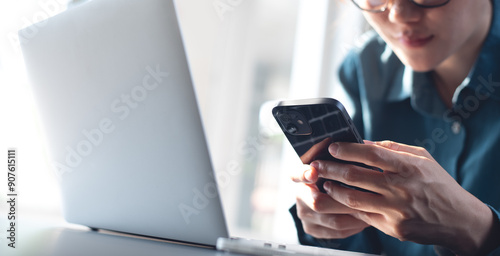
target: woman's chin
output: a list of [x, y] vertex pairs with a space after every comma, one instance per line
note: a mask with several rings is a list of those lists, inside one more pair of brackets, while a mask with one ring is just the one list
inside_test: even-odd
[[407, 59], [402, 59], [402, 62], [407, 66], [411, 67], [414, 71], [419, 72], [427, 72], [435, 70], [437, 66], [438, 66], [440, 62], [429, 60], [422, 60], [422, 58], [417, 59], [417, 60], [406, 58]]
[[424, 49], [411, 51], [405, 51], [405, 49], [395, 48], [394, 52], [406, 67], [407, 66], [411, 67], [414, 71], [419, 72], [427, 72], [435, 70], [446, 57], [438, 52]]

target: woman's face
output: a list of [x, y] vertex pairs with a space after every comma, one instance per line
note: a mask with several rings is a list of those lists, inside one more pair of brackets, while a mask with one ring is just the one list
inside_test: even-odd
[[461, 61], [460, 56], [468, 56], [477, 52], [489, 29], [492, 9], [490, 0], [451, 0], [447, 5], [436, 8], [421, 8], [406, 0], [392, 0], [389, 4], [389, 9], [381, 13], [364, 12], [365, 18], [394, 51], [401, 61], [406, 65], [411, 66], [414, 70], [422, 72], [435, 69], [446, 60], [453, 60], [449, 57], [458, 57], [452, 61]]

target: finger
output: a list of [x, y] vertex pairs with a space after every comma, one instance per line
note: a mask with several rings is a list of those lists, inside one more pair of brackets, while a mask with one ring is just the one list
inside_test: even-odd
[[309, 208], [304, 202], [299, 199], [297, 201], [297, 214], [300, 219], [304, 222], [312, 224], [318, 225], [337, 230], [345, 230], [361, 228], [368, 226], [365, 222], [357, 218], [350, 214], [326, 214], [318, 213]]
[[397, 172], [398, 167], [404, 163], [408, 162], [410, 157], [420, 157], [409, 153], [396, 151], [374, 144], [345, 143], [339, 142], [330, 144], [329, 149], [330, 154], [336, 158], [347, 161], [363, 163], [369, 166], [378, 167], [385, 171]]
[[319, 191], [315, 184], [311, 185], [302, 185], [298, 188], [297, 203], [302, 203], [314, 212], [324, 214], [350, 214], [356, 211], [336, 201], [330, 196], [326, 194]]
[[367, 224], [367, 225], [376, 227], [377, 228], [382, 224], [387, 222], [384, 216], [380, 214], [376, 213], [372, 213], [359, 211], [350, 215], [362, 221]]
[[372, 170], [350, 164], [328, 161], [323, 161], [319, 160], [314, 162], [310, 165], [317, 170], [319, 176], [328, 179], [339, 181], [348, 185], [354, 186], [378, 193], [385, 193], [388, 189], [386, 184], [387, 180], [382, 172]]
[[313, 211], [309, 208], [302, 202], [297, 202], [297, 214], [300, 219], [304, 222], [317, 225], [323, 226], [331, 229], [340, 230], [347, 230], [352, 229], [363, 228], [369, 225], [362, 220], [354, 217], [349, 214], [321, 214]]
[[371, 213], [376, 213], [383, 214], [388, 207], [387, 203], [382, 195], [371, 193], [343, 187], [330, 181], [326, 181], [324, 185], [325, 191], [326, 189], [328, 195], [330, 196], [336, 201], [352, 209], [359, 211]]
[[302, 169], [298, 169], [295, 174], [291, 176], [292, 181], [298, 183], [305, 183], [310, 184], [315, 183], [318, 179], [318, 173], [316, 169], [308, 165], [304, 165]]
[[369, 225], [360, 219], [356, 218], [349, 214], [321, 214], [315, 220], [320, 221], [318, 222], [314, 223], [331, 229], [338, 230], [350, 230], [364, 228], [368, 227]]
[[334, 230], [323, 226], [311, 224], [312, 225], [304, 225], [303, 223], [304, 232], [316, 238], [321, 239], [342, 239], [354, 235], [363, 231], [366, 227], [348, 230]]
[[423, 156], [428, 158], [433, 159], [433, 158], [430, 154], [425, 148], [414, 146], [399, 143], [387, 140], [386, 141], [374, 142], [375, 145], [378, 145], [388, 149], [390, 149], [394, 151], [405, 152], [420, 156]]

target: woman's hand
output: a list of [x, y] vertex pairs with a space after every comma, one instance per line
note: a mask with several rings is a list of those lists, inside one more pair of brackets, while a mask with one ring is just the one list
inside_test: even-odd
[[358, 211], [347, 207], [341, 204], [328, 195], [319, 191], [315, 183], [318, 179], [318, 173], [315, 168], [311, 167], [305, 171], [300, 171], [297, 175], [292, 176], [292, 180], [298, 183], [299, 188], [296, 200], [297, 214], [301, 220], [305, 232], [317, 238], [334, 239], [345, 238], [360, 232], [368, 226], [365, 222], [352, 216], [352, 214], [358, 213]]
[[[459, 185], [431, 156], [425, 149], [387, 141], [374, 143], [367, 140], [367, 144], [343, 143], [332, 143], [329, 148], [331, 155], [339, 159], [362, 163], [382, 169], [384, 173], [352, 165], [328, 161], [314, 161], [311, 165], [311, 171], [301, 176], [305, 180], [314, 180], [316, 175], [375, 192], [369, 193], [344, 187], [332, 182], [326, 182], [324, 187], [330, 198], [326, 198], [312, 185], [305, 191], [311, 194], [307, 201], [302, 197], [296, 199], [299, 216], [307, 226], [306, 232], [314, 236], [329, 237], [341, 237], [358, 232], [368, 225], [373, 226], [385, 233], [403, 241], [411, 241], [423, 244], [430, 244], [443, 246], [460, 255], [478, 255], [480, 251], [491, 250], [491, 237], [498, 227], [494, 227], [495, 218], [490, 208]], [[342, 227], [345, 232], [339, 233], [338, 227]]]

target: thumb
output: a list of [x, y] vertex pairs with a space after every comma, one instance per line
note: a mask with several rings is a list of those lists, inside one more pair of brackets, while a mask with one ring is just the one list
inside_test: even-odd
[[317, 170], [313, 167], [309, 165], [303, 165], [302, 168], [298, 168], [298, 169], [291, 177], [292, 181], [298, 183], [305, 183], [309, 184], [314, 183], [318, 180], [318, 174]]

